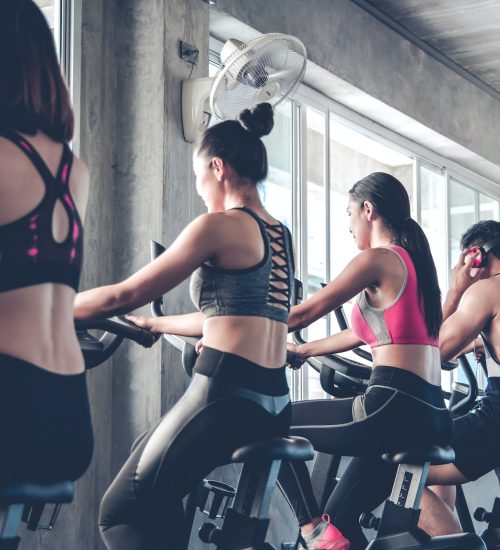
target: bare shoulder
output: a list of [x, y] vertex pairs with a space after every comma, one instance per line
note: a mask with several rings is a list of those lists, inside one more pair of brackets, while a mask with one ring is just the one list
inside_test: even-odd
[[373, 265], [386, 265], [388, 261], [395, 260], [397, 261], [397, 258], [393, 251], [387, 248], [383, 247], [375, 247], [366, 249], [360, 252], [356, 258], [360, 263], [365, 263]]
[[7, 154], [12, 152], [13, 148], [15, 150], [16, 147], [11, 141], [4, 137], [0, 135], [0, 154], [2, 157]]
[[471, 297], [489, 302], [496, 302], [500, 301], [500, 276], [496, 276], [478, 280], [466, 290], [466, 294]]
[[490, 278], [478, 280], [465, 290], [460, 303], [460, 308], [464, 311], [469, 311], [477, 316], [481, 314], [488, 315], [495, 315], [498, 311], [500, 307], [500, 294], [499, 290], [500, 284], [498, 280], [500, 277], [490, 277]]
[[2, 167], [9, 166], [13, 166], [12, 159], [22, 158], [23, 154], [16, 144], [4, 137], [0, 135], [0, 162], [2, 163]]
[[225, 228], [224, 226], [225, 220], [223, 213], [205, 213], [198, 216], [187, 225], [185, 231], [191, 232], [202, 233], [208, 235], [213, 238], [218, 231], [224, 232]]

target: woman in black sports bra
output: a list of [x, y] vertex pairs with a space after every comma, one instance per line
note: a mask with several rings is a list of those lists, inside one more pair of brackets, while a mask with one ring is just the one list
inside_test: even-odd
[[155, 332], [171, 332], [183, 335], [203, 335], [204, 345], [195, 367], [192, 382], [184, 395], [170, 411], [137, 442], [130, 456], [103, 498], [99, 521], [105, 544], [112, 550], [165, 549], [183, 550], [187, 544], [182, 499], [215, 467], [229, 462], [232, 452], [240, 446], [259, 439], [287, 434], [290, 415], [290, 397], [285, 372], [287, 325], [294, 268], [290, 232], [266, 212], [260, 200], [256, 184], [267, 176], [267, 155], [260, 137], [269, 133], [273, 126], [273, 113], [270, 104], [260, 104], [252, 111], [243, 111], [239, 121], [225, 121], [206, 130], [193, 156], [197, 189], [209, 212], [194, 220], [159, 258], [123, 282], [82, 293], [76, 299], [75, 317], [86, 319], [127, 312], [145, 304], [168, 291], [192, 274], [191, 294], [199, 313], [156, 319], [133, 319]]
[[72, 154], [68, 146], [73, 134], [73, 117], [68, 92], [61, 75], [51, 31], [38, 7], [30, 0], [22, 2], [9, 0], [2, 3], [0, 23], [0, 253], [0, 416], [2, 447], [0, 454], [0, 481], [53, 481], [65, 479], [75, 480], [83, 474], [91, 460], [93, 441], [83, 359], [75, 334], [73, 320], [73, 305], [82, 263], [82, 218], [87, 200], [88, 178], [86, 166]]

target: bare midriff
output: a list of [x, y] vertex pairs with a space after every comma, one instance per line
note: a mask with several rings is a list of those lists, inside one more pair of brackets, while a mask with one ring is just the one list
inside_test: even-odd
[[50, 283], [44, 283], [0, 293], [0, 353], [12, 356], [54, 373], [70, 375], [84, 372], [84, 361], [75, 332], [73, 314], [74, 289], [66, 285]]
[[232, 353], [249, 360], [261, 366], [269, 368], [284, 367], [286, 356], [286, 343], [288, 328], [286, 324], [262, 317], [246, 316], [215, 316], [207, 319], [204, 323], [203, 340], [204, 345], [225, 352]]
[[441, 386], [441, 370], [439, 348], [430, 345], [404, 344], [390, 344], [388, 345], [375, 347], [371, 349], [373, 360], [373, 366], [381, 365], [399, 368], [412, 372], [428, 382], [437, 386]]

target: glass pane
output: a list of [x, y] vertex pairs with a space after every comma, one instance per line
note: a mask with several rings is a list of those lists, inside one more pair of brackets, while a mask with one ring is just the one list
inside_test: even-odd
[[[306, 146], [307, 156], [306, 163], [307, 221], [307, 273], [304, 277], [304, 283], [308, 297], [321, 289], [321, 285], [326, 279], [326, 206], [325, 195], [325, 114], [310, 107], [306, 107]], [[313, 369], [308, 368], [304, 392], [305, 399], [324, 398], [326, 394], [322, 391], [319, 381], [319, 375]], [[320, 319], [311, 325], [305, 332], [306, 337], [309, 341], [326, 337], [327, 326], [326, 319]]]
[[444, 294], [447, 288], [448, 270], [446, 258], [447, 246], [444, 221], [446, 216], [445, 203], [446, 188], [444, 175], [438, 172], [432, 170], [422, 165], [420, 171], [421, 215], [421, 225], [428, 239], [438, 274], [439, 283], [444, 299]]
[[496, 200], [484, 194], [480, 194], [480, 203], [479, 220], [491, 220], [500, 221], [499, 205], [499, 201]]
[[46, 18], [49, 25], [54, 35], [57, 50], [59, 53], [59, 38], [60, 4], [57, 0], [34, 0], [36, 5], [38, 5]]
[[358, 252], [352, 237], [348, 230], [348, 221], [346, 211], [348, 200], [348, 192], [354, 183], [373, 172], [381, 171], [391, 174], [402, 182], [412, 201], [413, 193], [413, 160], [397, 151], [364, 135], [331, 116], [330, 125], [330, 179], [331, 277], [334, 278]]
[[268, 154], [268, 177], [261, 187], [261, 195], [265, 208], [277, 219], [286, 225], [292, 231], [292, 196], [291, 173], [291, 120], [292, 104], [289, 100], [278, 105], [275, 109], [275, 118], [274, 127], [271, 133], [263, 138]]
[[56, 0], [34, 0], [34, 3], [40, 8], [46, 19], [53, 34], [58, 58], [60, 58], [60, 28], [61, 22], [60, 1]]
[[326, 244], [326, 219], [325, 196], [325, 157], [324, 153], [325, 143], [325, 114], [307, 106], [306, 114], [307, 126], [307, 164], [306, 168], [307, 180], [307, 285], [308, 296], [312, 294], [321, 288], [321, 283], [325, 282], [326, 272], [325, 256]]
[[460, 251], [460, 238], [466, 229], [475, 222], [475, 194], [474, 190], [457, 182], [456, 180], [450, 179], [450, 255], [451, 266], [456, 265]]

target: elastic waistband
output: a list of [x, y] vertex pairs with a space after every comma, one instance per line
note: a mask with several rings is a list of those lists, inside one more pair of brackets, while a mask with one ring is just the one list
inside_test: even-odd
[[33, 364], [25, 360], [12, 356], [6, 354], [0, 353], [0, 377], [8, 376], [9, 378], [29, 379], [33, 382], [70, 385], [73, 384], [78, 385], [86, 382], [86, 371], [75, 374], [62, 374], [53, 372]]
[[204, 346], [197, 360], [193, 372], [214, 378], [220, 378], [225, 381], [233, 383], [253, 391], [268, 395], [277, 396], [285, 395], [289, 393], [288, 383], [286, 377], [286, 367], [274, 368], [269, 368], [263, 367], [249, 360], [235, 354], [224, 352], [210, 347]]
[[369, 381], [368, 388], [375, 386], [384, 386], [396, 389], [419, 399], [435, 407], [441, 408], [445, 407], [444, 399], [441, 387], [430, 383], [414, 373], [400, 368], [379, 365], [373, 368], [373, 371]]

